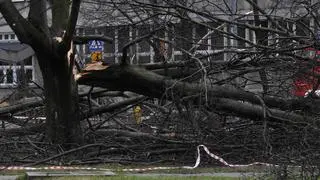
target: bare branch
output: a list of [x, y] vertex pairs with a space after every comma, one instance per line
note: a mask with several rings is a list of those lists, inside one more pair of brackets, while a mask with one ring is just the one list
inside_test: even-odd
[[63, 42], [67, 45], [67, 49], [69, 49], [70, 43], [73, 38], [73, 34], [74, 34], [77, 21], [80, 7], [81, 0], [74, 0], [72, 1], [71, 12], [69, 18], [69, 19], [65, 34], [64, 33]]
[[63, 33], [63, 31], [65, 31], [68, 25], [69, 12], [70, 6], [70, 1], [62, 0], [55, 0], [50, 2], [52, 2], [52, 8], [51, 6], [52, 12], [52, 32], [54, 36], [62, 37]]
[[84, 113], [84, 115], [80, 118], [83, 119], [96, 115], [101, 114], [107, 112], [111, 112], [117, 109], [133, 104], [143, 101], [143, 100], [147, 98], [143, 96], [136, 96], [138, 97], [129, 98], [125, 100], [115, 103], [111, 104], [107, 106], [104, 106], [93, 108], [90, 110]]
[[47, 18], [46, 1], [44, 0], [31, 0], [30, 3], [30, 8], [28, 18], [31, 24], [32, 22], [33, 26], [37, 28], [42, 32], [48, 37], [50, 37], [50, 34], [48, 26]]
[[[264, 117], [264, 110], [262, 106], [247, 103], [243, 103], [238, 101], [233, 100], [224, 98], [221, 98], [216, 105], [218, 109], [223, 110], [223, 109], [231, 113], [235, 113], [243, 117], [254, 119], [263, 119]], [[268, 114], [269, 118], [274, 120], [276, 122], [284, 124], [289, 124], [296, 125], [302, 127], [304, 127], [308, 125], [312, 122], [312, 118], [305, 117], [297, 114], [269, 108], [268, 110]]]
[[45, 131], [44, 130], [44, 125], [46, 124], [39, 124], [32, 126], [28, 127], [18, 128], [13, 128], [5, 130], [0, 130], [0, 136], [10, 136], [8, 137], [20, 136], [31, 135]]
[[[274, 21], [274, 19], [273, 19], [263, 10], [255, 3], [258, 1], [246, 0], [251, 6], [253, 6], [254, 11], [259, 11], [261, 13], [272, 23], [280, 30], [287, 34], [288, 34], [288, 31], [281, 26], [280, 26], [278, 22]], [[255, 12], [255, 16], [256, 14], [258, 12]]]
[[35, 41], [37, 43], [43, 42], [44, 37], [43, 36], [42, 38], [43, 34], [24, 18], [15, 7], [11, 1], [6, 0], [2, 0], [1, 2], [0, 0], [0, 11], [1, 13], [4, 17], [9, 25], [13, 30], [18, 37], [20, 41], [27, 44], [31, 44]]
[[161, 28], [158, 28], [154, 30], [143, 36], [137, 38], [124, 45], [124, 47], [122, 49], [122, 53], [123, 53], [121, 61], [121, 65], [125, 65], [128, 63], [126, 62], [127, 56], [127, 49], [132, 45], [140, 42], [146, 39], [151, 37], [152, 36], [158, 31], [162, 29], [164, 27], [159, 27]]
[[34, 99], [26, 100], [26, 101], [19, 104], [15, 104], [10, 106], [2, 107], [0, 109], [0, 113], [1, 115], [9, 113], [13, 113], [27, 108], [30, 107], [35, 107], [43, 104], [43, 100], [40, 98], [32, 98]]
[[[148, 133], [140, 132], [135, 132], [123, 130], [115, 129], [107, 129], [105, 130], [99, 130], [95, 131], [95, 134], [101, 135], [105, 135], [108, 134], [108, 135], [112, 134], [120, 136], [126, 136], [136, 138], [144, 138], [156, 140], [167, 142], [176, 143], [180, 143], [179, 141], [171, 140], [172, 139], [172, 135], [170, 134], [156, 134], [156, 135]], [[183, 142], [186, 143], [193, 143], [191, 142]]]
[[101, 144], [89, 144], [87, 145], [86, 145], [76, 148], [69, 150], [59, 154], [53, 156], [36, 162], [34, 163], [23, 165], [26, 166], [33, 166], [44, 163], [51, 160], [55, 159], [62, 156], [82, 150], [93, 147], [98, 147], [102, 146], [103, 147], [107, 145]]

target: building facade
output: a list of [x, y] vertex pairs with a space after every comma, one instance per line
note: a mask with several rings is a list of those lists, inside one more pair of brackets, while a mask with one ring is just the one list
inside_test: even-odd
[[[21, 44], [16, 36], [12, 30], [7, 24], [2, 16], [0, 18], [0, 82], [0, 96], [12, 92], [7, 90], [10, 89], [12, 90], [22, 85], [34, 86], [35, 83], [41, 85], [41, 75], [34, 52], [31, 47], [25, 44]], [[28, 7], [29, 2], [24, 0], [13, 0], [14, 4], [24, 17], [27, 17]]]

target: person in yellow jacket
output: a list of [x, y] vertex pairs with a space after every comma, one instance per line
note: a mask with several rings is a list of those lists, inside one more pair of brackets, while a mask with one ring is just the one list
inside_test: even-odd
[[133, 110], [134, 118], [137, 124], [140, 124], [141, 123], [142, 111], [141, 106], [139, 105], [137, 105], [133, 107]]
[[102, 61], [102, 52], [98, 51], [94, 51], [96, 52], [92, 52], [91, 55], [91, 63], [99, 62]]

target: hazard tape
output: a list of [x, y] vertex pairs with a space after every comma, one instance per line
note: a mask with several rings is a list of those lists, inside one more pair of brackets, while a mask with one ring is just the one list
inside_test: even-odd
[[255, 162], [248, 164], [230, 164], [227, 162], [222, 158], [210, 152], [208, 148], [204, 145], [198, 145], [197, 148], [197, 152], [198, 154], [196, 162], [194, 166], [192, 167], [185, 166], [184, 168], [189, 168], [193, 169], [199, 166], [200, 162], [200, 147], [202, 147], [207, 154], [211, 157], [220, 162], [226, 166], [231, 167], [247, 167], [256, 165], [271, 166], [277, 166], [279, 165], [268, 163], [259, 162]]
[[197, 148], [197, 158], [194, 166], [190, 166], [166, 167], [160, 167], [140, 168], [136, 168], [116, 169], [96, 168], [92, 167], [85, 167], [65, 166], [56, 166], [38, 167], [34, 167], [14, 166], [0, 166], [1, 171], [2, 170], [33, 170], [31, 171], [38, 170], [88, 170], [88, 171], [92, 170], [99, 171], [114, 171], [133, 172], [159, 170], [183, 169], [194, 169], [198, 167], [200, 163], [201, 159], [200, 148], [204, 148], [203, 149], [208, 155], [221, 163], [226, 166], [231, 167], [247, 167], [256, 165], [271, 166], [276, 167], [280, 165], [260, 162], [255, 162], [248, 164], [230, 164], [227, 162], [222, 158], [210, 152], [208, 148], [204, 145], [198, 145]]

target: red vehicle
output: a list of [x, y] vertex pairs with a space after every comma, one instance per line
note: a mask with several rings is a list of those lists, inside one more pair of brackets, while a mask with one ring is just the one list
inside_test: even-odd
[[[305, 73], [301, 73], [301, 75], [295, 78], [294, 83], [293, 95], [294, 95], [298, 97], [304, 97], [315, 88], [320, 92], [320, 86], [316, 87], [318, 84], [318, 79], [320, 79], [316, 76], [320, 76], [320, 66], [312, 66], [312, 68], [310, 70]], [[306, 58], [310, 58], [310, 60], [317, 60], [317, 62], [320, 62], [320, 50], [316, 50], [313, 48], [309, 48], [305, 49], [305, 56]], [[308, 68], [308, 63], [304, 64], [301, 64], [301, 69], [303, 70]]]

